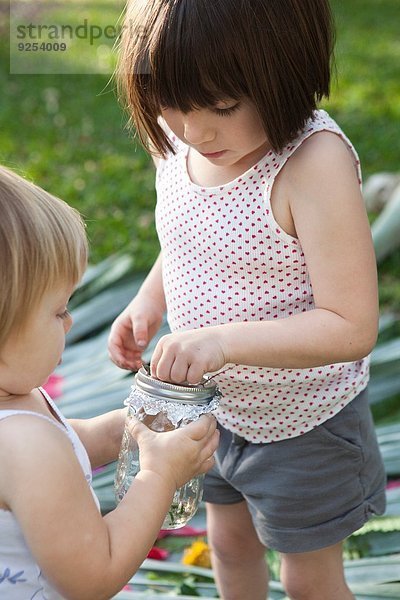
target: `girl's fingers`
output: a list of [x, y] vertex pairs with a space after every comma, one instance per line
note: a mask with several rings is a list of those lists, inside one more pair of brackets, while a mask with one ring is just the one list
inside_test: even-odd
[[135, 344], [139, 349], [143, 350], [147, 346], [148, 342], [148, 331], [147, 326], [140, 323], [135, 323], [133, 326], [133, 336]]
[[205, 372], [198, 363], [193, 363], [190, 365], [188, 365], [186, 377], [188, 382], [194, 385], [199, 383], [201, 382]]
[[174, 361], [170, 368], [170, 380], [176, 383], [180, 383], [180, 384], [184, 383], [188, 381], [188, 370], [189, 366], [186, 361], [183, 357], [175, 357]]
[[161, 352], [159, 348], [159, 344], [157, 344], [152, 356], [150, 366], [150, 372], [152, 377], [158, 378], [157, 376], [158, 364], [161, 354]]

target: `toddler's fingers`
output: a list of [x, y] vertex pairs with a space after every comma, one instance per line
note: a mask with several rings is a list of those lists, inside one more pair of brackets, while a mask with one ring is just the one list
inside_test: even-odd
[[148, 437], [152, 435], [152, 433], [149, 428], [136, 418], [131, 416], [127, 422], [128, 429], [133, 438], [139, 443], [140, 439], [146, 436]]
[[210, 456], [204, 461], [203, 462], [200, 468], [199, 473], [205, 473], [207, 472], [214, 467], [215, 463], [215, 459], [214, 456]]
[[205, 461], [212, 457], [217, 449], [219, 444], [220, 434], [219, 430], [215, 430], [217, 431], [214, 431], [211, 437], [207, 442], [204, 448], [202, 449], [201, 454], [201, 461]]
[[206, 414], [201, 416], [198, 420], [190, 424], [185, 428], [190, 435], [193, 440], [199, 441], [206, 437], [211, 437], [215, 431], [217, 426], [217, 422], [214, 416], [210, 414]]
[[217, 428], [213, 433], [211, 440], [211, 448], [213, 453], [217, 450], [219, 445], [220, 439], [220, 432]]

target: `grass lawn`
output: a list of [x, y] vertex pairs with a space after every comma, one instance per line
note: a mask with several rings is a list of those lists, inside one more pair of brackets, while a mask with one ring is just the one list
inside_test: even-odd
[[[133, 253], [138, 270], [149, 269], [158, 251], [153, 214], [155, 201], [153, 168], [147, 156], [125, 130], [126, 117], [119, 107], [113, 87], [107, 75], [10, 75], [6, 16], [8, 2], [0, 0], [1, 35], [0, 58], [0, 84], [2, 91], [0, 107], [0, 161], [31, 177], [39, 184], [68, 201], [86, 216], [92, 248], [92, 261], [97, 262], [115, 251], [128, 250]], [[400, 68], [399, 7], [398, 0], [333, 0], [332, 4], [337, 22], [337, 53], [338, 77], [330, 100], [324, 105], [340, 123], [359, 151], [365, 176], [378, 171], [400, 171], [400, 137], [397, 132], [400, 119]], [[400, 252], [380, 266], [380, 292], [383, 305], [399, 306], [400, 299]], [[99, 1], [76, 3], [84, 6], [93, 22], [116, 22], [123, 2]]]

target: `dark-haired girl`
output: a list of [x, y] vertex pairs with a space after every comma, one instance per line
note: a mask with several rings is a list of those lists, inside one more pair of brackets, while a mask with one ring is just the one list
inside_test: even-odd
[[209, 536], [219, 591], [225, 600], [265, 600], [267, 593], [266, 546], [282, 553], [281, 579], [290, 599], [347, 600], [353, 597], [344, 580], [341, 542], [375, 514], [383, 513], [385, 479], [368, 404], [369, 355], [376, 341], [378, 317], [376, 266], [369, 226], [360, 189], [361, 173], [356, 150], [335, 121], [317, 103], [329, 94], [334, 28], [327, 0], [133, 0], [128, 3], [119, 66], [119, 81], [133, 124], [157, 163], [157, 193], [156, 224], [161, 246], [160, 256], [135, 298], [113, 324], [108, 347], [115, 363], [134, 370], [140, 365], [142, 352], [158, 329], [166, 310], [171, 331], [158, 342], [150, 365], [153, 376], [177, 383], [199, 381], [204, 374], [213, 372], [224, 396], [217, 414], [222, 437], [214, 469], [206, 476], [205, 497], [207, 503]]

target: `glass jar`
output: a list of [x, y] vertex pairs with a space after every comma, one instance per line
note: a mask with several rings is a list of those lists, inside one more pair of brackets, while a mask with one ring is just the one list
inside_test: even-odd
[[[128, 413], [127, 420], [133, 416], [141, 421], [152, 430], [158, 432], [164, 432], [179, 428], [197, 419], [203, 414], [208, 413], [216, 409], [218, 405], [220, 393], [217, 386], [212, 380], [205, 378], [198, 385], [178, 385], [160, 381], [152, 377], [146, 368], [142, 367], [135, 376], [135, 385], [131, 387], [131, 392], [125, 403], [128, 407]], [[183, 526], [194, 516], [202, 496], [203, 482], [204, 475], [198, 475], [176, 491], [170, 508], [162, 526], [163, 529], [175, 529]], [[118, 462], [115, 480], [115, 492], [117, 501], [121, 501], [140, 469], [139, 450], [137, 444], [125, 425]]]

